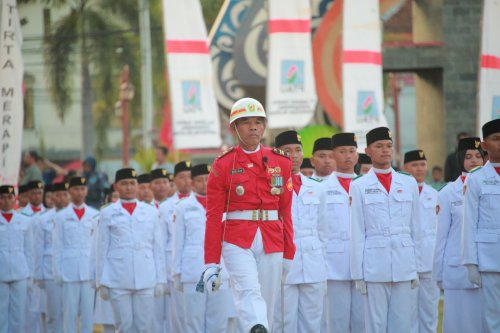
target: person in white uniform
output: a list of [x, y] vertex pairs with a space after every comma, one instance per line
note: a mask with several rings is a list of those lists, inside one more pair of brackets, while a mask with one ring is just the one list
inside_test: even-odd
[[31, 288], [33, 272], [33, 238], [30, 219], [13, 210], [15, 202], [15, 191], [13, 186], [9, 185], [2, 185], [0, 188], [0, 333], [16, 333], [20, 332], [24, 329], [26, 310], [27, 290]]
[[462, 175], [441, 189], [438, 194], [438, 222], [433, 269], [432, 274], [433, 278], [444, 292], [443, 317], [443, 333], [458, 333], [481, 332], [481, 301], [478, 287], [468, 280], [466, 267], [461, 264], [461, 224], [463, 212], [463, 192], [464, 184], [467, 174], [475, 168], [484, 165], [484, 152], [480, 146], [480, 138], [468, 137], [460, 140], [458, 145], [457, 152], [458, 165], [461, 167]]
[[[303, 332], [318, 333], [320, 329], [326, 291], [326, 251], [328, 224], [326, 217], [325, 191], [320, 181], [300, 175], [300, 168], [303, 158], [302, 143], [297, 131], [284, 131], [275, 137], [275, 146], [286, 153], [292, 161], [292, 179], [294, 188], [292, 200], [292, 218], [294, 234], [294, 242], [296, 246], [296, 253], [282, 290], [283, 304], [277, 301], [277, 310], [275, 314], [274, 332]], [[331, 140], [315, 145], [318, 150], [331, 150]]]
[[183, 331], [185, 326], [184, 321], [184, 295], [174, 287], [173, 281], [172, 268], [173, 264], [172, 259], [173, 244], [174, 224], [174, 213], [176, 205], [183, 199], [193, 196], [191, 189], [191, 161], [181, 161], [174, 165], [174, 171], [173, 182], [177, 190], [172, 196], [159, 205], [160, 219], [165, 237], [165, 252], [166, 274], [168, 282], [168, 289], [171, 295], [167, 295], [165, 304], [166, 318], [169, 322], [171, 332], [179, 332]]
[[481, 144], [482, 148], [487, 151], [490, 160], [481, 168], [471, 172], [465, 183], [464, 213], [462, 219], [462, 262], [467, 267], [469, 280], [480, 287], [481, 302], [483, 306], [482, 311], [482, 331], [487, 333], [500, 332], [500, 261], [499, 257], [500, 249], [500, 118], [485, 123], [482, 127], [483, 142]]
[[357, 143], [354, 133], [340, 133], [333, 136], [331, 140], [336, 167], [336, 171], [326, 180], [321, 184], [325, 187], [326, 198], [328, 229], [327, 258], [327, 275], [328, 279], [326, 316], [327, 320], [327, 327], [323, 332], [364, 332], [364, 303], [363, 296], [355, 290], [355, 285], [351, 278], [350, 263], [350, 219], [349, 190], [352, 179], [357, 176], [354, 172], [354, 168], [358, 160]]
[[95, 290], [94, 280], [95, 276], [95, 253], [93, 249], [95, 228], [94, 218], [99, 212], [84, 203], [87, 193], [86, 179], [82, 177], [72, 177], [69, 182], [70, 205], [56, 213], [54, 219], [53, 242], [53, 260], [54, 280], [62, 286], [63, 331], [67, 333], [77, 332], [79, 326], [82, 333], [93, 333], [93, 313]]
[[53, 233], [55, 225], [55, 214], [69, 205], [68, 182], [59, 182], [52, 185], [52, 198], [54, 205], [53, 209], [47, 210], [40, 214], [35, 219], [35, 227], [34, 261], [35, 265], [34, 274], [35, 284], [39, 286], [45, 294], [46, 302], [46, 325], [48, 333], [60, 333], [63, 331], [62, 312], [62, 286], [54, 281], [53, 256]]
[[377, 127], [366, 134], [367, 147], [364, 151], [371, 157], [373, 166], [367, 175], [355, 179], [350, 186], [351, 208], [351, 275], [358, 289], [365, 297], [365, 328], [367, 333], [378, 332], [411, 332], [414, 306], [411, 295], [414, 288], [418, 287], [417, 267], [421, 267], [418, 245], [421, 239], [418, 232], [419, 212], [419, 196], [417, 183], [413, 177], [394, 171], [391, 166], [392, 156], [392, 138], [390, 130], [385, 127]]
[[103, 208], [101, 212], [97, 232], [97, 256], [96, 280], [100, 296], [105, 300], [110, 299], [117, 332], [124, 333], [151, 332], [154, 314], [154, 296], [159, 297], [163, 294], [166, 281], [164, 253], [164, 238], [157, 211], [153, 206], [136, 200], [138, 187], [135, 169], [125, 168], [117, 171], [115, 177], [115, 187], [120, 195], [120, 200]]
[[[25, 333], [42, 333], [46, 332], [45, 319], [44, 320], [45, 312], [45, 295], [37, 285], [34, 283], [28, 292], [28, 296], [26, 304]], [[37, 223], [33, 218], [44, 212], [45, 208], [43, 204], [44, 186], [42, 181], [30, 181], [26, 186], [27, 194], [29, 203], [21, 209], [19, 212], [24, 215], [31, 218], [31, 226], [32, 238], [34, 242], [34, 230], [35, 232], [34, 223]]]
[[425, 154], [423, 150], [413, 150], [405, 153], [404, 158], [404, 170], [414, 177], [418, 184], [420, 203], [420, 219], [418, 225], [419, 231], [421, 235], [421, 241], [419, 245], [422, 259], [420, 264], [423, 266], [416, 268], [419, 272], [419, 288], [414, 290], [415, 310], [415, 321], [413, 327], [413, 332], [428, 333], [436, 332], [438, 323], [438, 307], [440, 295], [440, 291], [435, 280], [432, 279], [432, 272], [434, 251], [436, 240], [437, 218], [437, 191], [425, 182], [428, 170], [427, 162]]
[[210, 166], [206, 164], [200, 164], [192, 167], [191, 171], [193, 195], [179, 202], [175, 208], [175, 217], [173, 259], [173, 279], [175, 288], [184, 295], [185, 327], [184, 332], [195, 333], [225, 332], [228, 324], [228, 311], [232, 301], [228, 281], [227, 271], [222, 276], [222, 285], [218, 293], [212, 294], [205, 290], [198, 292], [196, 286], [204, 267], [203, 258], [206, 217], [206, 187]]
[[[164, 295], [155, 298], [155, 310], [153, 332], [158, 333], [167, 333], [171, 331], [170, 316], [170, 287], [167, 282], [165, 285]], [[150, 171], [150, 188], [154, 197], [153, 205], [158, 209], [163, 202], [167, 200], [170, 185], [169, 179], [169, 175], [166, 169], [160, 168]], [[164, 229], [164, 235], [166, 234]]]
[[327, 137], [319, 138], [314, 142], [311, 160], [311, 163], [314, 168], [314, 174], [310, 177], [316, 180], [322, 181], [328, 178], [332, 173], [335, 169], [335, 160], [333, 156], [331, 138]]

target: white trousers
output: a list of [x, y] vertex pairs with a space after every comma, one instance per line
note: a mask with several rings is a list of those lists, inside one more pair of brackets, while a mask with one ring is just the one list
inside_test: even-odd
[[283, 285], [283, 290], [284, 296], [283, 303], [277, 302], [275, 311], [273, 332], [300, 333], [316, 333], [320, 332], [323, 315], [324, 302], [324, 298], [326, 291], [326, 281], [324, 282], [300, 284], [287, 284]]
[[181, 332], [185, 329], [184, 308], [184, 298], [183, 293], [175, 289], [173, 282], [174, 281], [170, 281], [169, 284], [171, 293], [170, 296], [170, 302], [168, 307], [170, 318], [171, 332]]
[[171, 321], [169, 305], [170, 303], [170, 295], [162, 295], [162, 296], [155, 298], [154, 301], [155, 310], [153, 324], [153, 333], [168, 333], [172, 332], [171, 327]]
[[62, 287], [53, 280], [44, 280], [45, 287], [43, 291], [46, 297], [46, 312], [45, 316], [47, 331], [49, 333], [63, 333], [62, 306]]
[[150, 288], [137, 290], [110, 288], [110, 298], [115, 322], [115, 326], [117, 333], [149, 333], [152, 329], [154, 313], [154, 289]]
[[225, 242], [223, 243], [222, 252], [226, 268], [230, 276], [233, 296], [237, 312], [244, 332], [249, 332], [252, 327], [257, 324], [263, 324], [271, 333], [271, 329], [276, 298], [280, 288], [282, 271], [283, 253], [279, 252], [266, 254], [264, 250], [261, 233], [258, 229], [250, 249], [244, 249], [238, 246]]
[[353, 281], [346, 281], [328, 280], [327, 291], [327, 308], [324, 312], [327, 318], [327, 328], [326, 332], [335, 332], [356, 333], [365, 331], [364, 318], [364, 297], [355, 288]]
[[78, 332], [78, 314], [80, 318], [80, 333], [93, 333], [93, 314], [95, 291], [92, 287], [90, 281], [82, 281], [80, 282], [63, 282], [62, 290], [63, 320], [63, 331], [66, 333]]
[[413, 328], [413, 332], [418, 333], [434, 333], [437, 331], [438, 321], [438, 308], [440, 296], [440, 290], [436, 283], [429, 274], [429, 277], [420, 277], [420, 283], [419, 287], [414, 289], [413, 291], [415, 295], [416, 319]]
[[221, 288], [217, 293], [210, 295], [207, 292], [203, 293], [196, 292], [196, 283], [184, 283], [183, 288], [185, 319], [185, 330], [182, 332], [193, 333], [201, 333], [226, 332], [228, 324], [228, 309], [232, 301], [230, 289], [228, 289], [226, 280], [226, 285], [222, 285]]
[[445, 289], [444, 292], [443, 317], [443, 333], [459, 333], [482, 332], [481, 325], [481, 313], [482, 307], [479, 289]]
[[481, 272], [481, 277], [482, 287], [480, 288], [481, 302], [483, 304], [482, 315], [482, 324], [483, 332], [487, 333], [500, 332], [500, 273], [496, 272]]
[[9, 282], [0, 282], [0, 333], [13, 333], [22, 332], [25, 322], [27, 291], [27, 279], [20, 280]]
[[45, 333], [47, 330], [46, 325], [45, 325], [43, 304], [46, 301], [43, 301], [44, 295], [41, 289], [37, 285], [33, 283], [31, 290], [27, 295], [26, 303], [25, 324], [25, 333]]
[[403, 282], [391, 282], [383, 283], [367, 282], [367, 293], [365, 297], [365, 325], [366, 333], [394, 333], [411, 332], [413, 307], [415, 303], [412, 297], [411, 281]]

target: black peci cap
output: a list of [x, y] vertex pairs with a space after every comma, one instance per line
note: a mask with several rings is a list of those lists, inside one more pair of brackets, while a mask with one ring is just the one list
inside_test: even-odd
[[196, 165], [191, 168], [191, 178], [202, 175], [207, 175], [210, 173], [211, 167], [210, 165], [206, 164], [200, 164]]
[[359, 156], [358, 160], [358, 164], [367, 164], [371, 165], [372, 164], [372, 160], [371, 159], [368, 155], [364, 153], [360, 153]]
[[481, 148], [481, 141], [479, 137], [469, 137], [461, 139], [460, 140], [458, 146], [458, 151], [465, 151], [469, 149], [475, 150], [476, 149], [480, 150]]
[[59, 191], [64, 191], [68, 190], [69, 186], [69, 183], [67, 182], [56, 182], [58, 183], [54, 183], [52, 189], [54, 192]]
[[163, 178], [167, 179], [170, 177], [168, 177], [169, 175], [167, 170], [163, 168], [158, 168], [160, 169], [155, 169], [150, 172], [150, 180], [153, 181], [153, 180]]
[[331, 150], [333, 149], [332, 144], [332, 140], [329, 138], [319, 138], [314, 142], [312, 154], [313, 153], [320, 150]]
[[115, 174], [115, 182], [126, 179], [137, 179], [137, 173], [135, 169], [131, 168], [123, 168], [118, 170], [117, 170]]
[[332, 142], [332, 148], [335, 148], [341, 146], [351, 146], [358, 147], [356, 137], [354, 133], [339, 133], [334, 135], [333, 135], [331, 140]]
[[18, 188], [18, 193], [20, 194], [25, 193], [29, 190], [27, 185], [20, 185]]
[[86, 179], [83, 177], [75, 176], [77, 177], [72, 177], [69, 181], [69, 188], [75, 187], [78, 186], [86, 186]]
[[139, 184], [143, 184], [150, 183], [150, 174], [148, 173], [146, 174], [142, 174], [137, 177], [137, 180]]
[[483, 140], [488, 136], [495, 133], [500, 133], [500, 119], [496, 119], [488, 122], [483, 125], [482, 128]]
[[289, 130], [281, 133], [276, 136], [275, 141], [275, 147], [279, 147], [290, 144], [298, 144], [302, 145], [300, 136], [297, 132], [293, 130]]
[[413, 150], [405, 153], [404, 158], [404, 164], [416, 161], [425, 160], [427, 159], [423, 150]]
[[4, 185], [0, 186], [0, 194], [10, 194], [15, 195], [15, 191], [14, 186], [10, 185]]
[[374, 142], [382, 140], [391, 140], [392, 142], [392, 135], [390, 129], [386, 127], [380, 127], [370, 130], [366, 135], [367, 146]]
[[312, 166], [310, 158], [304, 158], [302, 163], [300, 167], [300, 169], [308, 168], [313, 169], [315, 168]]
[[174, 176], [181, 172], [186, 171], [191, 171], [191, 162], [189, 161], [181, 161], [174, 166]]
[[42, 189], [43, 191], [44, 186], [42, 181], [30, 181], [30, 182], [26, 184], [28, 190], [37, 189]]

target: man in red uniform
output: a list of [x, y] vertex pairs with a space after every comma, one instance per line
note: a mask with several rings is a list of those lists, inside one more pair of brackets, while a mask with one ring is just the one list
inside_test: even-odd
[[221, 253], [230, 277], [238, 315], [245, 332], [259, 333], [270, 332], [277, 292], [294, 256], [293, 229], [291, 218], [291, 201], [293, 186], [291, 179], [291, 162], [281, 151], [265, 147], [260, 144], [267, 122], [264, 109], [258, 101], [250, 98], [243, 98], [233, 105], [230, 115], [231, 130], [236, 137], [238, 145], [217, 158], [214, 163], [208, 179], [207, 190], [207, 215], [205, 245], [205, 263], [204, 282], [209, 292], [215, 292], [220, 284], [219, 280]]

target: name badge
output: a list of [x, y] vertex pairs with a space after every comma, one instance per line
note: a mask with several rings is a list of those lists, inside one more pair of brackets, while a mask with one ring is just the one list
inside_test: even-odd
[[494, 180], [483, 180], [482, 183], [483, 185], [487, 185], [496, 186], [500, 183], [498, 181], [493, 179]]
[[365, 189], [365, 194], [377, 194], [381, 193], [381, 190], [377, 188], [378, 189]]

